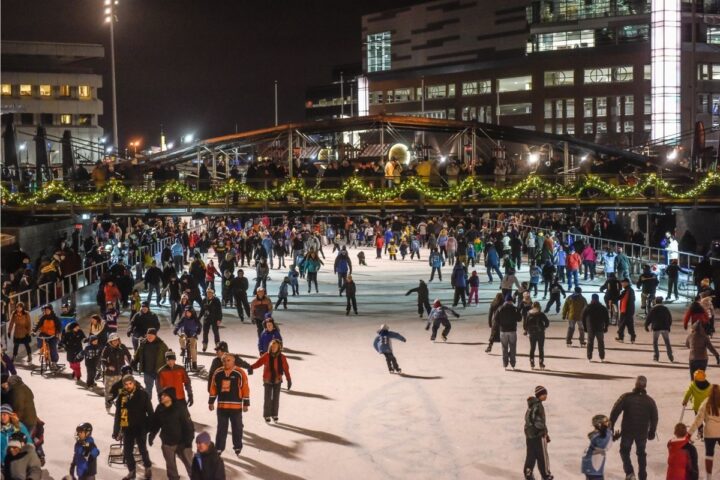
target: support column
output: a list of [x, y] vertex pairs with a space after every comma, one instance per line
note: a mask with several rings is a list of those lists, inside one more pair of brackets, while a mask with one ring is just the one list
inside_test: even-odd
[[212, 174], [213, 180], [217, 180], [217, 151], [214, 147], [212, 150]]
[[199, 178], [202, 159], [201, 158], [201, 150], [199, 146], [197, 149], [197, 172], [196, 170], [197, 176], [196, 183], [196, 187], [199, 191], [199, 185], [200, 180]]
[[292, 128], [288, 128], [288, 169], [289, 177], [293, 179], [293, 169], [294, 165], [293, 154], [293, 135]]

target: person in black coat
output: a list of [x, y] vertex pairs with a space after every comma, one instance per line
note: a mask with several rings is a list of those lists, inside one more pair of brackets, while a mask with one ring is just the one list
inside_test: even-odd
[[513, 303], [512, 297], [507, 297], [504, 305], [500, 307], [495, 315], [494, 321], [498, 324], [500, 332], [500, 339], [502, 347], [503, 366], [507, 369], [509, 364], [514, 370], [516, 362], [517, 328], [517, 324], [522, 321], [522, 316]]
[[156, 264], [156, 260], [153, 260], [151, 265], [146, 272], [144, 276], [144, 281], [145, 287], [148, 292], [146, 302], [150, 305], [152, 298], [153, 292], [156, 292], [156, 304], [159, 308], [161, 297], [161, 290], [160, 285], [163, 279], [163, 272]]
[[160, 393], [160, 402], [155, 410], [149, 430], [148, 442], [151, 447], [155, 437], [160, 431], [161, 447], [166, 464], [167, 473], [169, 480], [179, 480], [176, 457], [180, 458], [189, 476], [192, 476], [192, 442], [194, 435], [194, 426], [185, 407], [176, 403], [176, 393], [174, 387], [167, 387]]
[[122, 378], [123, 386], [118, 397], [113, 430], [113, 439], [123, 441], [123, 457], [129, 471], [127, 478], [134, 479], [136, 474], [136, 464], [133, 447], [137, 444], [145, 471], [145, 476], [149, 478], [151, 465], [146, 443], [147, 426], [151, 424], [153, 410], [150, 395], [137, 383], [132, 375], [127, 375]]
[[220, 455], [207, 432], [202, 432], [196, 437], [197, 453], [194, 455], [192, 465], [191, 480], [226, 480], [224, 463]]
[[608, 332], [609, 324], [609, 312], [607, 308], [599, 302], [599, 294], [592, 294], [591, 301], [583, 310], [582, 315], [582, 321], [583, 327], [588, 336], [587, 347], [587, 357], [590, 362], [592, 359], [595, 340], [597, 340], [598, 347], [598, 351], [601, 361], [604, 361], [605, 356], [604, 333]]
[[650, 309], [645, 322], [645, 330], [648, 331], [652, 326], [653, 336], [654, 361], [659, 361], [659, 355], [658, 340], [661, 335], [665, 343], [668, 357], [671, 362], [674, 362], [669, 336], [672, 320], [672, 316], [670, 310], [663, 304], [663, 297], [659, 296], [655, 298], [655, 305]]
[[203, 319], [203, 336], [202, 340], [203, 344], [202, 349], [204, 353], [207, 350], [209, 330], [212, 328], [215, 345], [220, 342], [219, 327], [221, 324], [223, 316], [221, 302], [215, 295], [215, 290], [208, 288], [205, 300], [203, 301], [199, 317]]
[[142, 302], [140, 311], [135, 314], [130, 320], [128, 328], [127, 335], [132, 337], [132, 342], [134, 350], [138, 350], [139, 341], [146, 336], [148, 329], [153, 328], [157, 331], [160, 329], [160, 323], [157, 315], [149, 310], [149, 302]]
[[243, 269], [238, 269], [237, 276], [231, 280], [230, 289], [232, 295], [237, 309], [238, 315], [241, 321], [244, 322], [244, 315], [250, 316], [250, 309], [247, 297], [247, 291], [249, 287], [248, 279], [244, 275]]
[[356, 298], [356, 285], [351, 275], [347, 275], [347, 277], [343, 285], [340, 289], [340, 295], [342, 295], [343, 291], [346, 293], [346, 298], [347, 302], [346, 309], [346, 317], [350, 314], [351, 305], [355, 314], [358, 315], [357, 305]]
[[658, 420], [658, 411], [655, 401], [646, 393], [647, 379], [643, 375], [636, 378], [635, 387], [632, 392], [625, 393], [618, 399], [612, 409], [610, 417], [610, 428], [613, 428], [621, 414], [623, 415], [621, 429], [616, 435], [620, 435], [620, 454], [626, 476], [634, 475], [634, 471], [630, 456], [630, 451], [634, 442], [636, 449], [636, 453], [638, 460], [638, 480], [647, 480], [646, 464], [646, 441], [655, 439]]
[[405, 296], [409, 296], [411, 293], [416, 292], [417, 294], [417, 298], [418, 314], [420, 318], [423, 318], [423, 310], [425, 311], [425, 315], [429, 315], [431, 309], [429, 301], [429, 290], [427, 284], [423, 280], [419, 280], [419, 284], [418, 287], [408, 290]]

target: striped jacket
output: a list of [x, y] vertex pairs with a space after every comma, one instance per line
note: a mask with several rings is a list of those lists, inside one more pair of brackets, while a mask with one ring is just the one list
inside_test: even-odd
[[250, 392], [246, 373], [238, 367], [235, 367], [228, 375], [222, 367], [214, 371], [209, 393], [209, 404], [214, 404], [217, 397], [218, 402], [218, 409], [229, 410], [240, 410], [244, 407], [250, 405]]

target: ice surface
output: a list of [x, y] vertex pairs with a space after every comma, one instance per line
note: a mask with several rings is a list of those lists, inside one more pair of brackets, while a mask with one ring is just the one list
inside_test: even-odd
[[[483, 272], [479, 307], [460, 308], [447, 342], [432, 343], [417, 313], [415, 295], [403, 296], [420, 278], [429, 279], [426, 250], [422, 260], [375, 261], [375, 250], [365, 249], [368, 267], [356, 266], [356, 250], [351, 249], [360, 315], [345, 316], [345, 297], [338, 297], [337, 280], [332, 271], [332, 255], [326, 246], [326, 264], [319, 274], [320, 294], [307, 294], [307, 286], [301, 278], [301, 296], [290, 297], [288, 309], [276, 314], [286, 346], [294, 389], [281, 394], [279, 425], [266, 425], [262, 417], [263, 390], [260, 370], [250, 377], [251, 407], [245, 418], [244, 448], [240, 460], [232, 454], [230, 437], [224, 458], [229, 478], [298, 479], [521, 479], [525, 452], [523, 421], [527, 399], [540, 384], [549, 391], [546, 407], [550, 437], [549, 452], [551, 469], [556, 479], [584, 478], [578, 473], [593, 414], [608, 414], [617, 396], [632, 389], [637, 374], [648, 377], [648, 391], [660, 407], [659, 439], [648, 443], [649, 479], [665, 478], [667, 443], [682, 411], [681, 401], [689, 379], [681, 318], [686, 304], [673, 305], [674, 321], [671, 337], [677, 363], [670, 365], [663, 350], [660, 364], [652, 361], [652, 336], [636, 323], [638, 339], [635, 345], [614, 342], [615, 326], [606, 337], [608, 363], [588, 363], [576, 340], [573, 349], [564, 345], [566, 325], [554, 314], [546, 345], [546, 371], [531, 371], [527, 357], [529, 341], [519, 334], [517, 371], [504, 371], [498, 344], [491, 355], [484, 352], [488, 338], [487, 309], [500, 284], [489, 284]], [[20, 374], [34, 392], [40, 417], [47, 422], [46, 446], [48, 478], [61, 478], [68, 473], [76, 425], [89, 420], [94, 426], [94, 436], [101, 451], [98, 479], [120, 479], [127, 469], [106, 464], [113, 422], [100, 397], [64, 378], [42, 379], [21, 368]], [[232, 351], [254, 360], [257, 351], [255, 326], [240, 323], [233, 309], [227, 308], [221, 335]], [[384, 359], [371, 348], [376, 330], [384, 322], [407, 338], [407, 343], [392, 342], [404, 375], [388, 374]], [[190, 409], [197, 431], [207, 429], [214, 439], [216, 418], [208, 409], [205, 381], [194, 379], [195, 405]], [[444, 268], [443, 282], [430, 283], [431, 298], [451, 302], [450, 267]], [[624, 478], [616, 443], [608, 455], [606, 479]], [[154, 478], [166, 479], [159, 438], [150, 450]], [[168, 307], [158, 310], [164, 320], [160, 335], [175, 351], [180, 347], [167, 324]], [[272, 270], [268, 290], [274, 299], [285, 270]], [[582, 284], [587, 295], [599, 289], [599, 280]], [[85, 311], [92, 307], [95, 292], [84, 293]], [[120, 329], [124, 343], [131, 343], [124, 335], [128, 318], [124, 313]], [[200, 356], [200, 362], [208, 367], [212, 359], [210, 352]], [[701, 460], [705, 454], [701, 442], [696, 442]], [[717, 369], [711, 368], [708, 378], [714, 382]], [[523, 267], [519, 279], [527, 279], [527, 267]], [[684, 416], [686, 424], [692, 421], [692, 414]]]

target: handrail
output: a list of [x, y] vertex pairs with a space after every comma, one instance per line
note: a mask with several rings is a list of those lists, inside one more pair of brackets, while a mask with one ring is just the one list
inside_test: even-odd
[[[117, 259], [110, 258], [102, 262], [88, 266], [71, 273], [54, 283], [48, 282], [30, 289], [10, 294], [8, 304], [8, 320], [12, 314], [14, 307], [21, 300], [26, 306], [26, 310], [30, 313], [39, 308], [44, 304], [63, 299], [67, 296], [83, 288], [96, 283], [109, 268], [116, 263]], [[161, 238], [148, 245], [139, 245], [136, 250], [128, 250], [126, 265], [130, 271], [135, 270], [136, 280], [139, 271], [142, 276], [142, 261], [146, 253], [154, 256], [159, 253], [169, 244], [174, 243], [175, 235]], [[206, 227], [205, 221], [187, 228], [188, 232], [196, 231]], [[58, 286], [61, 294], [57, 295]]]

